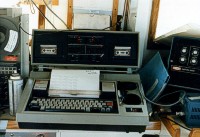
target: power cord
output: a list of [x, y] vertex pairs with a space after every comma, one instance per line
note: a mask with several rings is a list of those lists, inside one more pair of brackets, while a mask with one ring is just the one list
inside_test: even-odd
[[174, 123], [187, 130], [191, 131], [191, 129], [187, 127], [186, 127], [179, 123], [167, 117], [160, 117], [166, 119]]
[[24, 30], [25, 29], [21, 27], [21, 23], [19, 23], [19, 27], [22, 31], [28, 35], [33, 36], [33, 35]]
[[48, 5], [45, 1], [46, 0], [43, 0], [43, 1], [45, 5], [49, 10], [50, 12], [51, 10], [51, 14], [52, 13], [65, 25], [67, 29], [69, 29], [66, 23], [53, 11]]
[[[65, 32], [69, 30], [58, 30], [53, 32], [49, 32], [41, 34], [36, 34], [34, 35], [29, 33], [25, 30], [23, 30], [25, 29], [21, 27], [21, 23], [20, 22], [19, 27], [22, 31], [28, 35], [33, 36], [31, 37], [35, 36], [48, 35], [50, 35], [54, 33]], [[85, 30], [89, 30], [87, 29], [76, 29], [72, 30], [69, 31]], [[101, 31], [101, 30], [90, 29], [90, 30]]]
[[120, 24], [118, 23], [121, 23], [123, 18], [123, 17], [117, 22], [116, 23], [116, 24], [112, 26], [101, 29], [104, 30], [115, 27], [116, 26]]
[[57, 30], [57, 29], [53, 24], [43, 13], [37, 6], [35, 2], [32, 0], [31, 0], [32, 4], [36, 7], [42, 16], [50, 23], [53, 28]]
[[[166, 119], [174, 123], [187, 130], [191, 131], [191, 129], [183, 125], [178, 122], [176, 122], [176, 121], [171, 119], [167, 117], [167, 115], [171, 115], [172, 116], [173, 115], [180, 116], [179, 114], [184, 112], [159, 112], [155, 111], [154, 113], [153, 111], [152, 117], [153, 115], [158, 118], [162, 121], [161, 118]], [[180, 115], [182, 116], [184, 115]]]
[[30, 10], [32, 14], [35, 14], [35, 10], [33, 6], [33, 4], [34, 3], [30, 2], [30, 0], [28, 0], [30, 6]]
[[27, 32], [22, 26], [21, 28], [21, 23], [19, 23], [19, 27], [22, 31], [28, 35], [33, 36], [31, 37], [36, 36], [49, 35], [53, 34], [54, 33], [64, 32], [68, 30], [59, 30], [61, 31], [58, 30], [53, 32], [49, 32], [41, 34], [33, 34], [35, 35], [28, 33], [30, 32]]
[[168, 94], [160, 97], [161, 98], [162, 98], [171, 94], [177, 93], [178, 92], [182, 93], [181, 99], [180, 97], [179, 100], [173, 103], [169, 104], [165, 104], [157, 103], [148, 99], [145, 95], [144, 92], [143, 93], [141, 89], [140, 92], [145, 99], [152, 104], [153, 104], [158, 106], [169, 107], [173, 106], [177, 104], [183, 100], [186, 94], [187, 93], [183, 90], [179, 90]]

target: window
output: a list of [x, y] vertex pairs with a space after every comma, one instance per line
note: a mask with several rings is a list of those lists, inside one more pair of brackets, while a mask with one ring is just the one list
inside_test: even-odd
[[150, 25], [149, 34], [148, 48], [156, 49], [160, 49], [161, 46], [153, 42], [154, 39], [175, 29], [190, 23], [200, 25], [200, 1], [198, 0], [153, 0], [152, 7], [151, 21]]

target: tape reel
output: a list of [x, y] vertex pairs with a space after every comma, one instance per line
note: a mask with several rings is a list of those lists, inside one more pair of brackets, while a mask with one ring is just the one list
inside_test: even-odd
[[[19, 48], [20, 48], [19, 43], [20, 42], [19, 39], [20, 37], [18, 27], [17, 18], [13, 18], [6, 16], [1, 17], [0, 15], [0, 56], [0, 61], [7, 61], [5, 57], [9, 55], [14, 56], [18, 54], [17, 51], [19, 51], [18, 47]], [[11, 60], [12, 62], [12, 59]]]

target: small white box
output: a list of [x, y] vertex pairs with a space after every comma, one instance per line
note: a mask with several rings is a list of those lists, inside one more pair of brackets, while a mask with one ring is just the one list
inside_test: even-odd
[[110, 21], [111, 17], [108, 15], [92, 14], [74, 14], [73, 17], [73, 29], [97, 29], [99, 30], [104, 29], [108, 27], [110, 27]]

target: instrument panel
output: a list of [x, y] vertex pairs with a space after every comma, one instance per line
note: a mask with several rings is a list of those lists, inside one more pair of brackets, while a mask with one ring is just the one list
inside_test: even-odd
[[67, 65], [71, 64], [75, 65], [77, 64], [88, 65], [108, 66], [108, 67], [113, 66], [117, 67], [118, 66], [127, 68], [127, 66], [134, 67], [138, 67], [138, 33], [132, 32], [125, 32], [103, 31], [71, 31], [41, 30], [34, 30], [33, 32], [34, 36], [33, 40], [32, 57], [32, 64], [41, 64], [48, 63], [48, 65]]

